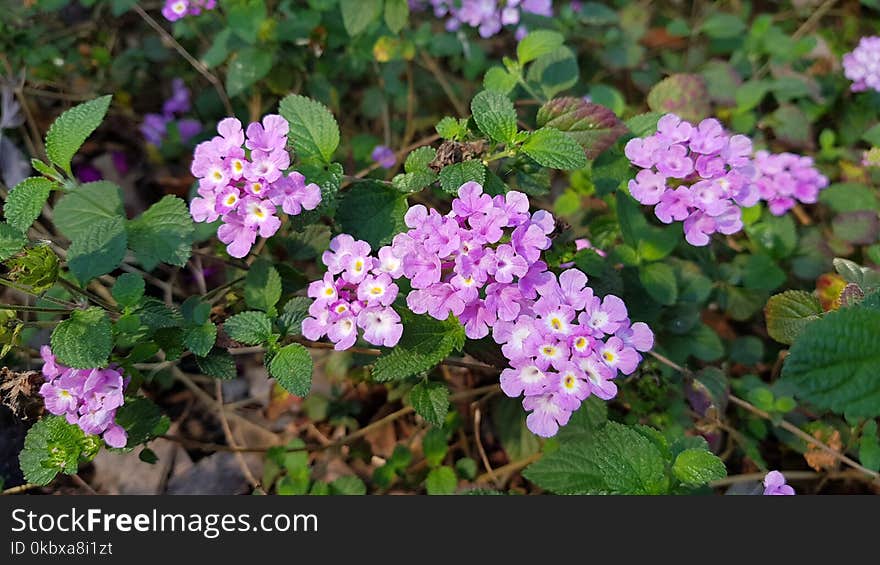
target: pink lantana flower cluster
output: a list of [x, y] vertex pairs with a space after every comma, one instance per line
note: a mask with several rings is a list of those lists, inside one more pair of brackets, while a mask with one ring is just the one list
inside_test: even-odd
[[212, 222], [220, 218], [223, 222], [218, 231], [218, 238], [227, 245], [228, 254], [237, 258], [247, 256], [258, 235], [267, 238], [275, 234], [282, 223], [276, 214], [278, 205], [287, 215], [298, 215], [304, 210], [316, 209], [321, 200], [321, 193], [317, 183], [306, 184], [304, 176], [298, 172], [284, 173], [290, 167], [290, 156], [286, 148], [289, 123], [280, 115], [268, 115], [260, 122], [251, 123], [244, 132], [240, 121], [234, 118], [226, 118], [218, 124], [219, 135], [198, 145], [195, 150], [191, 171], [199, 180], [198, 196], [190, 203], [190, 213], [196, 222]]
[[[486, 38], [496, 35], [506, 26], [519, 25], [522, 13], [531, 13], [549, 17], [553, 15], [552, 0], [409, 0], [410, 9], [419, 11], [431, 8], [437, 18], [446, 18], [446, 30], [455, 31], [465, 26], [477, 29], [481, 37]], [[524, 26], [520, 25], [516, 31], [516, 38], [520, 39], [528, 33]]]
[[216, 7], [216, 0], [166, 0], [162, 13], [166, 19], [173, 22], [188, 16], [193, 16], [201, 14], [203, 10], [207, 11], [212, 10]]
[[391, 306], [398, 293], [398, 286], [391, 280], [402, 275], [399, 259], [391, 255], [389, 246], [380, 250], [379, 259], [372, 257], [370, 245], [347, 234], [341, 234], [332, 240], [322, 259], [328, 270], [322, 280], [312, 282], [308, 288], [308, 296], [314, 299], [309, 309], [310, 316], [302, 322], [302, 334], [308, 339], [317, 340], [326, 335], [335, 345], [335, 349], [344, 350], [353, 346], [358, 336], [358, 328], [363, 329], [363, 338], [373, 345], [389, 347], [396, 345], [403, 331], [399, 316]]
[[745, 135], [729, 135], [716, 119], [706, 119], [695, 126], [673, 114], [667, 114], [658, 121], [657, 132], [649, 137], [631, 139], [625, 146], [625, 155], [636, 166], [642, 169], [629, 184], [630, 193], [639, 202], [646, 205], [655, 205], [654, 213], [661, 222], [683, 221], [686, 240], [695, 247], [709, 244], [709, 236], [716, 232], [729, 235], [739, 231], [743, 228], [741, 208], [755, 205], [760, 197], [753, 182], [754, 166], [751, 161], [752, 143]]
[[851, 90], [855, 93], [871, 89], [880, 92], [880, 36], [868, 36], [861, 38], [857, 47], [851, 52], [844, 55], [842, 61], [846, 78], [852, 80]]
[[127, 444], [127, 435], [124, 429], [115, 422], [116, 410], [124, 404], [123, 391], [128, 381], [114, 365], [104, 369], [77, 369], [69, 368], [58, 363], [49, 346], [43, 346], [40, 351], [44, 362], [42, 373], [46, 381], [41, 387], [39, 393], [43, 397], [46, 409], [54, 415], [65, 416], [68, 423], [77, 425], [87, 435], [101, 435], [109, 447], [122, 448]]
[[773, 215], [781, 216], [794, 206], [796, 202], [809, 203], [817, 203], [820, 191], [828, 186], [829, 180], [817, 170], [811, 157], [787, 153], [772, 154], [763, 150], [755, 153], [754, 162], [757, 173], [756, 183], [760, 198], [768, 203], [769, 210]]

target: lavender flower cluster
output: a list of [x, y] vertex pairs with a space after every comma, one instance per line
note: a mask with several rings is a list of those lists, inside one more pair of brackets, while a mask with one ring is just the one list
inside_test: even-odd
[[880, 92], [880, 36], [868, 36], [861, 38], [856, 48], [851, 52], [844, 55], [842, 61], [846, 78], [852, 80], [851, 90], [856, 93], [870, 89]]
[[771, 212], [779, 216], [793, 206], [796, 200], [807, 203], [816, 202], [819, 191], [827, 186], [828, 180], [816, 170], [811, 159], [786, 153], [775, 155], [760, 151], [753, 159], [751, 140], [742, 135], [728, 134], [716, 119], [705, 119], [695, 126], [673, 114], [666, 114], [658, 121], [657, 132], [649, 137], [631, 139], [625, 147], [625, 154], [632, 164], [642, 169], [629, 184], [630, 194], [643, 205], [655, 205], [654, 213], [661, 222], [683, 221], [686, 241], [695, 246], [708, 245], [712, 233], [734, 234], [743, 228], [741, 207], [752, 207], [762, 199], [769, 203]]
[[[163, 104], [161, 113], [146, 113], [140, 130], [147, 142], [155, 146], [161, 146], [167, 135], [167, 128], [177, 117], [191, 111], [190, 92], [181, 78], [175, 78], [172, 82], [172, 95]], [[181, 142], [185, 143], [194, 137], [200, 132], [202, 127], [201, 123], [193, 119], [177, 119], [177, 126]]]
[[801, 156], [787, 152], [774, 154], [762, 150], [755, 153], [754, 162], [757, 172], [755, 183], [758, 188], [760, 198], [768, 203], [768, 207], [771, 213], [778, 216], [783, 215], [798, 202], [807, 203], [817, 203], [820, 191], [828, 186], [829, 180], [815, 168], [813, 158], [806, 156]]
[[327, 334], [338, 350], [352, 346], [356, 338], [356, 326], [364, 329], [367, 342], [389, 346], [397, 343], [402, 331], [397, 314], [388, 307], [398, 294], [398, 287], [391, 280], [404, 276], [413, 288], [405, 298], [409, 310], [444, 321], [452, 313], [464, 326], [467, 337], [477, 340], [491, 334], [511, 363], [501, 376], [502, 391], [514, 398], [524, 394], [523, 407], [531, 412], [526, 421], [530, 431], [545, 437], [553, 436], [590, 393], [607, 400], [618, 392], [612, 380], [620, 373], [631, 374], [641, 360], [639, 353], [653, 347], [653, 333], [644, 323], [630, 323], [624, 301], [614, 296], [596, 297], [587, 285], [587, 275], [573, 268], [556, 277], [541, 259], [541, 253], [550, 247], [555, 221], [551, 214], [542, 210], [530, 214], [528, 196], [515, 191], [493, 197], [484, 193], [481, 185], [471, 181], [461, 186], [448, 214], [442, 215], [419, 204], [410, 208], [404, 219], [409, 231], [396, 235], [391, 245], [378, 250], [378, 259], [370, 257], [370, 246], [343, 234], [335, 238], [323, 258], [329, 273], [309, 286], [309, 296], [315, 299], [302, 326], [304, 337], [317, 340]]
[[191, 16], [200, 15], [204, 11], [213, 10], [216, 6], [216, 0], [166, 0], [162, 13], [166, 19], [173, 22], [187, 16]]
[[306, 184], [304, 175], [295, 171], [285, 174], [290, 165], [290, 157], [286, 148], [289, 123], [280, 115], [266, 115], [260, 123], [252, 122], [244, 133], [241, 122], [234, 118], [226, 118], [218, 124], [219, 135], [198, 145], [195, 150], [191, 171], [199, 180], [198, 196], [191, 201], [190, 212], [196, 222], [212, 222], [220, 218], [223, 222], [218, 231], [218, 238], [227, 245], [228, 254], [237, 258], [246, 256], [255, 242], [257, 234], [265, 238], [275, 235], [282, 222], [276, 215], [278, 205], [287, 215], [298, 215], [304, 210], [316, 209], [321, 200], [320, 188], [314, 183]]
[[791, 496], [796, 494], [793, 488], [789, 485], [787, 485], [785, 477], [781, 472], [773, 470], [773, 471], [768, 472], [763, 481], [764, 490], [762, 495], [769, 496]]
[[[504, 26], [514, 26], [520, 24], [521, 12], [530, 13], [548, 17], [552, 16], [552, 0], [409, 0], [410, 9], [424, 11], [430, 6], [436, 18], [446, 18], [446, 30], [455, 32], [464, 25], [477, 29], [481, 37], [486, 38], [494, 36], [501, 31]], [[521, 24], [516, 30], [516, 38], [520, 39], [526, 35], [527, 31]]]
[[378, 260], [370, 255], [371, 249], [367, 242], [358, 240], [347, 234], [341, 234], [332, 240], [322, 259], [328, 270], [322, 280], [312, 282], [308, 288], [308, 296], [315, 299], [309, 309], [310, 316], [302, 322], [302, 334], [308, 339], [317, 340], [326, 335], [334, 343], [337, 350], [349, 349], [354, 344], [358, 336], [357, 328], [362, 328], [364, 340], [374, 345], [390, 347], [397, 344], [403, 331], [399, 315], [390, 307], [398, 293], [398, 286], [392, 282], [392, 278], [399, 278], [402, 273], [400, 260], [392, 255], [389, 246], [380, 250]]
[[68, 423], [77, 425], [87, 435], [101, 435], [109, 447], [121, 448], [127, 444], [127, 435], [124, 429], [115, 422], [116, 410], [124, 404], [123, 392], [127, 382], [120, 371], [112, 365], [105, 369], [75, 369], [66, 367], [58, 363], [49, 346], [43, 346], [40, 351], [44, 362], [42, 373], [46, 380], [39, 392], [44, 399], [46, 409], [54, 415], [65, 416]]

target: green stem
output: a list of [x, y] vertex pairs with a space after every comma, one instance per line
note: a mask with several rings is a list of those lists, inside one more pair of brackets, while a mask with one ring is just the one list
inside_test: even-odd
[[71, 309], [75, 308], [77, 304], [70, 303], [50, 296], [37, 294], [31, 290], [16, 284], [6, 279], [0, 278], [0, 285], [8, 287], [33, 297], [66, 307], [66, 308]]
[[68, 313], [73, 309], [69, 308], [57, 308], [47, 307], [31, 306], [7, 304], [0, 304], [0, 310], [9, 310], [25, 312], [55, 313]]

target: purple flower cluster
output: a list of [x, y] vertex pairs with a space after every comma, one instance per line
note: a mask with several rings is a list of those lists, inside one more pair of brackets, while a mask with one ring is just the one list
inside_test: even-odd
[[400, 260], [393, 256], [389, 247], [385, 247], [380, 251], [378, 259], [372, 257], [370, 245], [347, 234], [342, 234], [335, 237], [330, 243], [328, 251], [324, 252], [322, 260], [328, 269], [322, 280], [312, 282], [308, 288], [308, 296], [314, 299], [309, 309], [310, 316], [302, 322], [302, 333], [308, 339], [317, 340], [326, 335], [334, 343], [337, 350], [349, 349], [354, 344], [358, 336], [357, 328], [362, 328], [364, 340], [374, 345], [390, 347], [396, 345], [403, 331], [399, 315], [390, 307], [398, 293], [398, 286], [391, 280], [400, 277], [402, 273]]
[[793, 488], [786, 484], [786, 479], [782, 473], [774, 470], [767, 473], [763, 481], [764, 489], [763, 495], [794, 495], [796, 494]]
[[[486, 38], [493, 36], [500, 32], [504, 26], [514, 26], [520, 23], [521, 13], [531, 13], [548, 17], [553, 16], [552, 5], [552, 0], [408, 0], [412, 10], [425, 10], [429, 4], [437, 18], [446, 18], [446, 30], [451, 31], [456, 31], [464, 25], [477, 29], [481, 37]], [[517, 39], [521, 39], [527, 32], [523, 26], [518, 26], [516, 33]]]
[[653, 334], [644, 323], [630, 324], [624, 302], [611, 294], [600, 300], [586, 284], [587, 276], [576, 269], [567, 270], [557, 278], [541, 259], [541, 253], [552, 245], [548, 236], [556, 226], [552, 214], [542, 210], [530, 214], [528, 196], [515, 191], [493, 197], [483, 193], [481, 185], [471, 181], [461, 186], [450, 213], [444, 216], [419, 204], [410, 208], [404, 219], [410, 231], [396, 235], [390, 248], [380, 249], [380, 256], [392, 261], [392, 277], [398, 268], [414, 288], [407, 296], [407, 307], [417, 314], [425, 314], [443, 320], [451, 314], [457, 316], [469, 338], [479, 339], [491, 333], [512, 365], [501, 374], [501, 389], [513, 398], [524, 394], [523, 407], [532, 412], [527, 419], [528, 428], [540, 436], [552, 437], [591, 392], [604, 399], [615, 396], [617, 389], [611, 381], [619, 371], [630, 375], [642, 359], [636, 351], [646, 351], [653, 346]]
[[275, 234], [282, 223], [276, 215], [278, 205], [287, 215], [299, 215], [303, 209], [314, 210], [321, 201], [320, 188], [315, 183], [306, 184], [304, 176], [296, 171], [285, 174], [290, 165], [290, 156], [286, 148], [289, 126], [287, 121], [279, 115], [268, 115], [260, 122], [251, 123], [244, 132], [240, 121], [234, 118], [226, 118], [218, 124], [219, 135], [198, 145], [195, 150], [191, 171], [199, 180], [198, 196], [191, 201], [190, 212], [196, 222], [212, 222], [220, 218], [223, 222], [218, 231], [218, 238], [226, 244], [229, 255], [239, 258], [246, 256], [255, 242], [257, 235], [267, 238]]
[[162, 13], [166, 19], [173, 22], [190, 15], [199, 15], [203, 10], [207, 11], [216, 8], [216, 0], [166, 0]]
[[752, 143], [745, 135], [729, 135], [716, 119], [706, 119], [695, 126], [673, 114], [667, 114], [658, 121], [657, 132], [649, 137], [631, 139], [625, 147], [625, 154], [632, 163], [641, 169], [629, 184], [630, 193], [639, 202], [646, 205], [655, 205], [654, 213], [663, 224], [683, 220], [686, 239], [691, 245], [702, 246], [709, 244], [709, 236], [713, 233], [734, 234], [743, 228], [740, 206], [749, 207], [758, 203], [759, 195], [752, 179], [755, 173], [751, 159]]
[[106, 443], [111, 447], [120, 448], [127, 444], [127, 435], [124, 429], [115, 422], [116, 411], [124, 402], [123, 392], [127, 382], [120, 371], [112, 365], [105, 369], [76, 369], [65, 367], [57, 362], [49, 346], [43, 346], [40, 351], [44, 362], [42, 373], [46, 380], [39, 391], [44, 400], [46, 409], [52, 414], [65, 416], [68, 423], [77, 425], [88, 435], [101, 435]]
[[851, 52], [844, 55], [842, 61], [846, 78], [852, 80], [851, 91], [856, 92], [864, 91], [870, 89], [880, 92], [880, 36], [861, 37], [857, 47]]
[[[173, 122], [177, 116], [189, 112], [191, 108], [190, 97], [190, 92], [181, 78], [175, 78], [172, 82], [172, 96], [164, 102], [161, 114], [149, 113], [145, 115], [140, 130], [147, 142], [156, 146], [160, 146], [166, 137], [168, 125]], [[185, 143], [198, 134], [202, 128], [201, 122], [191, 119], [180, 119], [176, 121], [181, 142]]]
[[794, 206], [796, 202], [813, 203], [818, 202], [819, 192], [828, 186], [829, 180], [816, 169], [812, 158], [788, 153], [771, 154], [763, 150], [755, 153], [754, 164], [757, 171], [756, 183], [760, 198], [768, 203], [768, 207], [771, 213], [778, 216], [782, 215]]
[[385, 169], [390, 169], [396, 164], [397, 160], [395, 153], [391, 148], [383, 145], [377, 145], [373, 150], [371, 154], [371, 159]]

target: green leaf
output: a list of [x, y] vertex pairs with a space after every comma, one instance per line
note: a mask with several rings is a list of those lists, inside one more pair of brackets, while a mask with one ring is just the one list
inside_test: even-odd
[[202, 373], [222, 380], [229, 380], [234, 379], [237, 375], [236, 365], [233, 356], [226, 351], [218, 348], [213, 348], [208, 355], [203, 357], [196, 356], [196, 361], [199, 368]]
[[71, 474], [77, 472], [84, 434], [78, 426], [70, 424], [61, 416], [48, 416], [36, 422], [28, 431], [23, 449], [19, 455], [20, 466], [26, 480], [30, 483], [47, 486], [59, 472]]
[[439, 177], [442, 190], [448, 193], [457, 195], [459, 188], [464, 184], [468, 182], [476, 182], [482, 185], [485, 183], [486, 173], [486, 167], [478, 160], [469, 160], [445, 166], [440, 172]]
[[592, 434], [560, 443], [558, 450], [546, 454], [537, 462], [529, 466], [523, 473], [526, 478], [545, 490], [560, 494], [666, 494], [669, 489], [669, 480], [665, 473], [666, 463], [662, 453], [654, 443], [635, 428], [613, 422], [609, 422]]
[[172, 195], [167, 195], [136, 219], [129, 221], [128, 228], [129, 245], [142, 265], [148, 270], [152, 270], [160, 262], [183, 267], [190, 258], [195, 229], [186, 204], [182, 199]]
[[859, 460], [863, 466], [874, 471], [880, 471], [880, 442], [877, 435], [878, 427], [876, 420], [869, 420], [862, 428], [859, 444]]
[[23, 233], [25, 233], [39, 216], [47, 200], [52, 189], [59, 185], [53, 181], [42, 177], [31, 177], [22, 181], [9, 192], [4, 208], [4, 213], [8, 223]]
[[397, 174], [392, 180], [392, 184], [396, 191], [407, 194], [420, 191], [434, 182], [437, 177], [433, 170], [428, 169], [415, 172]]
[[572, 87], [577, 83], [579, 76], [579, 66], [574, 53], [567, 47], [561, 46], [551, 53], [541, 56], [531, 64], [526, 77], [530, 82], [538, 84], [546, 97], [551, 98], [560, 92]]
[[[640, 259], [646, 261], [657, 261], [669, 255], [681, 240], [681, 231], [670, 226], [666, 227], [653, 226], [647, 222], [637, 202], [623, 190], [619, 190], [616, 194], [617, 212], [622, 234], [626, 243], [637, 250]], [[602, 156], [601, 160], [612, 152], [609, 152]]]
[[267, 15], [266, 5], [263, 0], [227, 0], [224, 4], [228, 29], [249, 45], [257, 42], [260, 28]]
[[[518, 84], [519, 77], [500, 66], [495, 66], [488, 69], [484, 75], [483, 86], [485, 90], [498, 92], [505, 95], [509, 94]], [[449, 138], [444, 135], [444, 138]]]
[[279, 319], [280, 324], [285, 334], [294, 335], [301, 333], [301, 324], [309, 315], [308, 311], [313, 301], [311, 298], [303, 297], [292, 297], [285, 305]]
[[67, 238], [73, 240], [89, 232], [96, 221], [120, 217], [125, 218], [122, 201], [121, 188], [116, 184], [106, 181], [98, 181], [81, 185], [64, 195], [56, 204], [54, 208], [53, 222]]
[[295, 342], [282, 348], [273, 356], [269, 366], [269, 372], [283, 388], [292, 394], [300, 397], [308, 395], [311, 389], [313, 365], [311, 357], [305, 347]]
[[832, 184], [820, 192], [819, 201], [831, 207], [834, 211], [839, 213], [866, 210], [876, 210], [880, 209], [880, 204], [875, 190], [863, 184], [849, 182], [847, 183], [836, 183]]
[[460, 139], [466, 136], [468, 133], [467, 119], [458, 119], [447, 116], [440, 120], [435, 127], [438, 134], [444, 139]]
[[139, 303], [144, 294], [145, 288], [145, 282], [141, 276], [131, 273], [124, 273], [116, 279], [116, 283], [112, 289], [112, 295], [119, 305], [126, 308], [135, 306]]
[[877, 124], [872, 127], [862, 134], [862, 139], [867, 142], [876, 147], [880, 147], [880, 124]]
[[769, 84], [767, 81], [755, 80], [751, 80], [740, 85], [735, 92], [735, 99], [738, 112], [746, 112], [758, 106], [769, 90]]
[[704, 448], [690, 448], [683, 451], [676, 457], [672, 466], [673, 473], [683, 484], [694, 486], [705, 485], [711, 481], [720, 479], [726, 476], [726, 468], [722, 460]]
[[471, 103], [471, 110], [475, 121], [481, 131], [495, 141], [503, 143], [512, 143], [517, 133], [517, 114], [512, 101], [501, 93], [486, 90], [479, 93], [474, 97]]
[[411, 390], [409, 394], [410, 401], [416, 413], [423, 417], [426, 421], [433, 425], [438, 426], [442, 425], [449, 409], [449, 394], [448, 387], [443, 383], [428, 381], [422, 381], [414, 386]]
[[231, 97], [237, 96], [268, 74], [272, 67], [274, 56], [274, 52], [265, 48], [248, 47], [237, 53], [228, 65], [228, 71], [226, 77], [226, 86], [227, 94]]
[[583, 149], [574, 139], [562, 132], [552, 127], [543, 127], [531, 133], [528, 138], [522, 146], [523, 151], [541, 165], [551, 168], [565, 170], [571, 170], [583, 168], [587, 165], [587, 160]]
[[454, 471], [450, 466], [443, 466], [432, 469], [428, 475], [425, 482], [426, 490], [429, 495], [448, 495], [454, 493], [458, 485], [458, 481]]
[[209, 321], [200, 325], [192, 326], [184, 330], [183, 338], [185, 346], [191, 350], [197, 356], [204, 357], [210, 352], [216, 342], [217, 332], [216, 326]]
[[361, 33], [372, 23], [377, 20], [382, 12], [382, 0], [340, 0], [339, 4], [342, 13], [344, 26], [349, 35], [353, 37]]
[[429, 146], [423, 146], [412, 151], [407, 157], [404, 164], [404, 168], [405, 172], [410, 173], [424, 171], [429, 169], [429, 164], [436, 158], [436, 150]]
[[[347, 475], [339, 477], [330, 483], [330, 493], [333, 495], [364, 495], [368, 492], [365, 483], [359, 477], [352, 475]], [[403, 0], [404, 5], [407, 5], [405, 0]]]
[[280, 300], [282, 292], [282, 285], [281, 278], [277, 271], [268, 261], [260, 260], [253, 264], [246, 275], [244, 291], [246, 304], [251, 308], [262, 310], [270, 314], [274, 314], [276, 304]]
[[692, 74], [678, 73], [670, 76], [656, 84], [648, 94], [647, 103], [650, 109], [659, 113], [673, 113], [684, 119], [694, 123], [698, 122], [709, 115], [711, 110], [709, 97], [704, 80], [700, 75]]
[[808, 325], [817, 320], [823, 315], [823, 310], [817, 297], [808, 292], [797, 290], [790, 290], [771, 297], [767, 303], [764, 311], [769, 335], [778, 342], [790, 345], [796, 342], [795, 341]]
[[435, 467], [441, 464], [449, 450], [445, 431], [439, 427], [432, 427], [425, 435], [422, 441], [422, 450], [426, 461], [430, 467]]
[[733, 14], [722, 12], [715, 12], [704, 20], [699, 29], [703, 33], [709, 37], [715, 39], [722, 39], [733, 38], [742, 35], [746, 28], [746, 24], [740, 16]]
[[542, 106], [538, 111], [536, 119], [538, 127], [550, 126], [564, 132], [573, 139], [584, 149], [587, 159], [594, 159], [613, 144], [627, 131], [627, 127], [623, 124], [611, 110], [601, 105], [587, 102], [580, 98], [564, 97], [551, 100]]
[[453, 315], [442, 321], [424, 315], [417, 315], [405, 310], [401, 312], [403, 332], [400, 342], [389, 352], [378, 358], [372, 372], [373, 378], [378, 382], [398, 380], [430, 370], [452, 352], [463, 347], [465, 337], [463, 327]]
[[855, 307], [849, 307], [827, 313], [825, 317], [812, 323], [805, 328], [791, 348], [782, 369], [782, 382], [792, 387], [798, 397], [813, 404], [821, 409], [829, 409], [852, 418], [871, 418], [880, 415], [880, 381], [877, 377], [880, 364], [880, 310]]
[[663, 114], [655, 112], [650, 112], [636, 115], [626, 120], [625, 124], [635, 137], [642, 137], [652, 135], [656, 132], [657, 124]]
[[847, 283], [852, 283], [857, 285], [864, 291], [869, 291], [874, 289], [880, 287], [880, 273], [872, 268], [862, 267], [854, 262], [843, 258], [834, 258], [833, 263], [835, 269]]
[[262, 312], [256, 311], [247, 311], [238, 314], [227, 319], [223, 326], [224, 330], [230, 338], [241, 343], [251, 345], [255, 345], [265, 343], [270, 337], [272, 333], [272, 323], [268, 316]]
[[4, 222], [0, 224], [0, 261], [4, 261], [16, 254], [27, 244], [28, 240], [20, 231]]
[[743, 283], [746, 288], [754, 290], [762, 290], [771, 291], [782, 285], [786, 279], [786, 273], [768, 255], [761, 253], [757, 253], [749, 256], [744, 269], [743, 279]]
[[389, 29], [393, 33], [399, 33], [406, 25], [408, 21], [410, 12], [409, 5], [407, 0], [385, 0], [384, 13], [385, 22]]
[[68, 253], [68, 267], [80, 283], [84, 285], [93, 278], [110, 272], [117, 268], [124, 259], [127, 247], [127, 238], [123, 218], [118, 217], [110, 219], [102, 219], [92, 223], [92, 230], [72, 240]]
[[345, 193], [341, 199], [336, 218], [343, 232], [350, 234], [357, 239], [365, 240], [376, 250], [383, 245], [390, 243], [394, 235], [406, 229], [403, 219], [408, 209], [406, 196], [391, 188], [376, 182], [369, 181], [357, 184]]
[[339, 128], [335, 119], [327, 107], [317, 101], [298, 95], [288, 95], [279, 104], [279, 112], [290, 124], [289, 138], [293, 140], [293, 144], [298, 156], [302, 159], [309, 159], [316, 158], [326, 163], [330, 162], [340, 140]]
[[517, 47], [517, 56], [520, 64], [523, 65], [545, 55], [552, 53], [564, 43], [564, 37], [560, 34], [556, 32], [548, 30], [537, 30], [530, 33], [520, 41]]
[[675, 273], [671, 266], [664, 263], [652, 263], [642, 266], [639, 270], [639, 277], [640, 281], [651, 298], [663, 305], [674, 305], [678, 297], [678, 291]]
[[110, 322], [103, 309], [96, 307], [92, 307], [85, 310], [74, 310], [68, 319], [63, 321], [57, 325], [51, 336], [51, 348], [60, 363], [69, 367], [80, 369], [85, 369], [105, 367], [112, 348], [112, 335]]
[[126, 430], [128, 437], [126, 447], [130, 448], [146, 442], [167, 432], [170, 422], [167, 416], [163, 415], [161, 409], [152, 401], [143, 397], [132, 398], [127, 397], [123, 406], [118, 409], [116, 416], [116, 422]]
[[521, 402], [517, 399], [512, 399], [505, 396], [499, 396], [490, 404], [490, 413], [493, 431], [500, 441], [503, 449], [509, 460], [514, 461], [523, 459], [537, 453], [540, 448], [539, 438], [526, 427], [526, 413], [522, 410]]
[[112, 95], [108, 95], [80, 104], [64, 112], [52, 124], [46, 136], [46, 152], [51, 162], [72, 176], [71, 161], [74, 155], [88, 137], [101, 123], [110, 105]]

